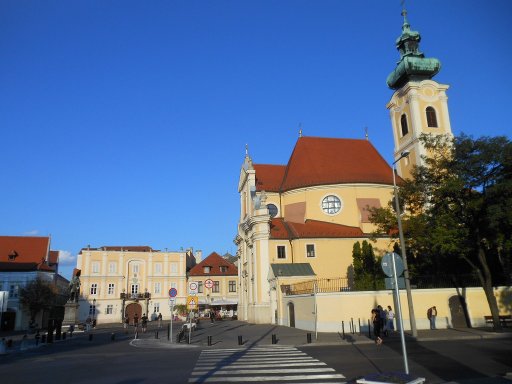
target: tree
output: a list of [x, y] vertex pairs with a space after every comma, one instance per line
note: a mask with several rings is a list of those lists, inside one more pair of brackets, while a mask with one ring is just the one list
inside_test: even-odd
[[355, 288], [359, 290], [367, 290], [369, 289], [374, 290], [383, 287], [383, 277], [382, 273], [379, 273], [378, 262], [375, 256], [372, 245], [368, 241], [364, 240], [361, 245], [359, 242], [354, 243], [353, 248], [353, 260], [354, 282]]
[[[422, 135], [420, 139], [429, 155], [424, 157], [425, 165], [414, 169], [412, 178], [401, 183], [400, 196], [404, 202], [405, 212], [403, 219], [408, 254], [412, 255], [412, 265], [415, 269], [434, 274], [444, 271], [460, 272], [461, 260], [477, 275], [484, 290], [494, 321], [495, 330], [501, 328], [497, 303], [493, 291], [493, 286], [502, 281], [510, 282], [512, 238], [512, 143], [505, 137], [484, 137], [477, 139], [464, 135], [456, 137]], [[370, 220], [376, 223], [379, 231], [394, 234], [396, 222], [390, 207], [373, 210]]]
[[50, 308], [56, 303], [59, 295], [55, 287], [49, 283], [38, 278], [37, 279], [30, 281], [25, 287], [21, 288], [19, 294], [21, 303], [30, 315], [31, 322], [35, 322], [35, 319], [38, 313], [42, 310]]

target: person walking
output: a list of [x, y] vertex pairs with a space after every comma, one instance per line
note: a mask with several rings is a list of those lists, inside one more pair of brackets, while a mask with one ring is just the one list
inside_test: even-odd
[[138, 328], [138, 322], [139, 320], [138, 315], [139, 314], [135, 313], [133, 319], [133, 323], [135, 328]]
[[388, 305], [387, 310], [387, 331], [390, 332], [394, 332], [394, 319], [395, 315], [393, 311], [391, 306]]
[[210, 309], [209, 316], [212, 324], [213, 322], [214, 324], [215, 319], [215, 315], [213, 311], [211, 310]]
[[435, 330], [436, 328], [436, 324], [437, 310], [435, 305], [427, 310], [427, 318], [429, 319], [430, 323], [430, 328], [431, 330]]
[[381, 324], [380, 315], [380, 311], [376, 308], [371, 310], [371, 320], [373, 324], [375, 340], [375, 343], [378, 345], [382, 344], [382, 340], [380, 336]]
[[159, 313], [157, 318], [158, 324], [158, 328], [161, 328], [162, 326], [162, 320], [163, 318], [161, 313]]
[[126, 314], [124, 317], [123, 325], [124, 329], [128, 329], [127, 328], [129, 324], [129, 316]]
[[142, 332], [145, 333], [146, 333], [147, 329], [147, 326], [148, 318], [145, 313], [144, 313], [142, 317], [141, 318], [142, 328]]

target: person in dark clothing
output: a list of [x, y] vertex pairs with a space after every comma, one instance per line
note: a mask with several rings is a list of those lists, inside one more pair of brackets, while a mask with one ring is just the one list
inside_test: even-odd
[[381, 326], [380, 312], [379, 309], [372, 309], [371, 313], [373, 326], [374, 330], [375, 339], [375, 343], [378, 345], [382, 344], [382, 340], [380, 336]]

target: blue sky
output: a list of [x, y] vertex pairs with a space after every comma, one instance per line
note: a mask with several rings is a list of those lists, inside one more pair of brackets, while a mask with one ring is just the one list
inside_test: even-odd
[[[246, 144], [255, 163], [286, 164], [297, 138], [300, 123], [306, 136], [363, 138], [367, 126], [371, 142], [388, 161], [392, 160], [393, 144], [389, 116], [385, 106], [393, 94], [384, 82], [399, 58], [394, 44], [401, 31], [400, 1], [364, 0], [214, 1], [0, 0], [0, 126], [2, 149], [0, 168], [3, 182], [0, 191], [0, 235], [52, 235], [52, 249], [63, 251], [61, 273], [69, 279], [78, 251], [88, 245], [149, 245], [156, 249], [200, 248], [205, 256], [214, 251], [235, 253], [234, 239], [239, 215], [238, 179]], [[422, 34], [421, 50], [428, 56], [440, 59], [443, 67], [434, 80], [451, 85], [448, 94], [453, 133], [510, 137], [512, 39], [512, 2], [475, 0], [419, 0], [406, 2], [411, 27]]]

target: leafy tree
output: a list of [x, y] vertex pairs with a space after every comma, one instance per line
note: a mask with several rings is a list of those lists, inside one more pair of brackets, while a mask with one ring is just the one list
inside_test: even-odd
[[[477, 139], [464, 135], [454, 137], [421, 135], [420, 139], [428, 153], [424, 160], [426, 165], [414, 168], [412, 178], [401, 183], [400, 197], [404, 200], [405, 212], [403, 220], [408, 255], [412, 255], [412, 270], [436, 274], [442, 271], [463, 272], [463, 266], [477, 275], [484, 290], [494, 321], [494, 328], [500, 329], [497, 303], [493, 293], [493, 285], [505, 281], [510, 284], [512, 237], [512, 143], [504, 137], [484, 137]], [[392, 208], [373, 209], [370, 220], [376, 224], [380, 233], [396, 234], [396, 221]]]
[[375, 256], [372, 245], [365, 240], [361, 244], [358, 242], [354, 243], [353, 248], [353, 260], [354, 282], [355, 288], [359, 290], [375, 290], [383, 287], [383, 275], [379, 271], [379, 263]]
[[59, 296], [55, 286], [39, 278], [30, 281], [25, 287], [21, 288], [19, 294], [21, 303], [28, 312], [29, 312], [31, 321], [34, 322], [38, 313], [42, 310], [51, 308], [57, 301]]

